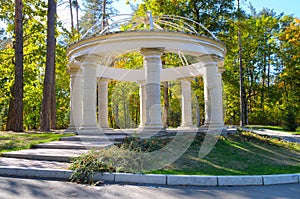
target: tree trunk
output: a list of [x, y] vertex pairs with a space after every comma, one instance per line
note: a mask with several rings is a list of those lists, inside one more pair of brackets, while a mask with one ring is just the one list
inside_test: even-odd
[[48, 0], [48, 10], [47, 19], [48, 17], [47, 26], [47, 44], [46, 65], [45, 76], [44, 81], [43, 96], [41, 112], [40, 126], [40, 130], [43, 131], [50, 131], [51, 123], [50, 125], [51, 115], [51, 99], [52, 89], [54, 85], [54, 81], [55, 65], [55, 44], [56, 46], [55, 37], [55, 32], [56, 10], [56, 0]]
[[52, 129], [56, 129], [56, 89], [55, 85], [56, 85], [55, 75], [56, 77], [55, 72], [55, 60], [54, 58], [54, 62], [53, 77], [53, 82], [51, 90], [51, 111], [50, 124], [50, 128]]
[[78, 33], [80, 28], [79, 27], [79, 5], [77, 0], [75, 0], [76, 4], [76, 19], [77, 31]]
[[11, 90], [12, 97], [9, 108], [8, 115], [7, 130], [13, 130], [11, 131], [21, 132], [24, 130], [23, 127], [23, 32], [22, 15], [22, 11], [23, 5], [22, 0], [15, 0], [15, 82]]
[[106, 25], [106, 0], [103, 0], [102, 11], [102, 31]]
[[239, 64], [239, 69], [240, 87], [240, 126], [244, 126], [246, 121], [246, 105], [245, 100], [246, 102], [246, 97], [244, 85], [243, 76], [243, 70], [242, 53], [242, 42], [241, 38], [240, 21], [240, 17], [241, 13], [240, 8], [240, 2], [239, 0], [237, 1], [238, 5], [238, 22], [239, 20], [238, 29], [238, 40]]
[[169, 104], [169, 91], [168, 82], [162, 82], [163, 88], [163, 94], [164, 102], [163, 115], [162, 119], [163, 127], [166, 128], [168, 127], [168, 120]]
[[70, 11], [71, 25], [71, 31], [73, 34], [74, 26], [73, 13], [72, 0], [69, 0], [69, 7]]

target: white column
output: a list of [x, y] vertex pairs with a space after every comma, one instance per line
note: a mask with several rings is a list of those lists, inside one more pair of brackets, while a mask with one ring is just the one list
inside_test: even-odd
[[201, 57], [201, 60], [204, 64], [204, 87], [205, 109], [205, 125], [208, 126], [220, 126], [224, 125], [223, 114], [222, 90], [221, 80], [221, 76], [219, 71], [218, 70], [218, 62], [220, 61], [219, 57], [212, 55], [208, 55], [204, 57]]
[[146, 118], [146, 96], [145, 87], [145, 83], [146, 82], [142, 81], [137, 83], [141, 84], [140, 85], [139, 91], [140, 99], [140, 123], [139, 128], [143, 128], [145, 126]]
[[146, 113], [146, 119], [145, 124], [144, 131], [150, 131], [157, 132], [162, 131], [163, 127], [161, 119], [161, 115], [160, 94], [160, 78], [162, 67], [161, 56], [163, 52], [163, 48], [142, 48], [141, 51], [144, 57], [145, 82], [146, 100], [145, 99]]
[[181, 108], [182, 114], [182, 119], [181, 128], [193, 128], [192, 115], [192, 108], [191, 89], [191, 84], [189, 80], [187, 79], [182, 79], [181, 82], [181, 95], [182, 101], [181, 105], [182, 109]]
[[96, 100], [97, 78], [97, 74], [96, 76], [97, 68], [97, 62], [98, 58], [94, 56], [86, 56], [82, 61], [83, 75], [83, 79], [82, 81], [83, 85], [82, 89], [83, 99], [83, 112], [82, 116], [83, 116], [81, 127], [80, 129], [84, 132], [95, 131], [99, 129], [97, 125], [96, 112]]
[[206, 75], [205, 73], [203, 77], [204, 81], [204, 102], [205, 106], [204, 104], [205, 118], [204, 125], [207, 126], [208, 126], [210, 118], [210, 106], [209, 93], [208, 94], [209, 90], [207, 88], [207, 83], [205, 82], [212, 81], [206, 77]]
[[106, 79], [99, 79], [98, 82], [98, 120], [99, 126], [102, 130], [106, 130], [110, 129], [108, 125], [108, 80]]
[[68, 127], [67, 131], [76, 131], [76, 128], [80, 127], [82, 110], [81, 87], [81, 72], [82, 72], [80, 68], [70, 68], [68, 71], [70, 75], [70, 120], [69, 129]]

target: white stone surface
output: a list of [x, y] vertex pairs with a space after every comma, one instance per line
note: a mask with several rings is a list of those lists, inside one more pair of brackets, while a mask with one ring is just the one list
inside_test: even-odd
[[146, 114], [145, 129], [150, 130], [148, 131], [155, 130], [159, 130], [163, 128], [161, 118], [160, 94], [160, 76], [162, 68], [161, 56], [164, 50], [160, 48], [143, 48], [140, 50], [144, 57], [145, 82], [146, 102], [145, 107], [146, 105]]
[[140, 86], [139, 90], [140, 100], [140, 121], [139, 128], [143, 128], [145, 126], [146, 118], [146, 97], [145, 86], [145, 82], [143, 81], [141, 81], [139, 82]]
[[71, 79], [70, 84], [70, 98], [71, 96], [70, 103], [70, 122], [69, 129], [67, 129], [71, 131], [75, 131], [80, 127], [82, 120], [82, 96], [81, 92], [82, 80], [82, 72], [80, 68], [74, 68], [69, 70], [70, 75]]
[[100, 79], [98, 82], [98, 108], [99, 106], [98, 115], [98, 122], [101, 129], [107, 129], [109, 128], [108, 123], [108, 80], [104, 79]]
[[190, 81], [186, 79], [182, 79], [181, 82], [181, 101], [182, 112], [181, 110], [182, 116], [182, 121], [181, 126], [182, 128], [189, 127], [193, 127], [192, 118], [192, 108], [191, 89], [191, 85]]
[[101, 181], [114, 182], [115, 180], [115, 174], [113, 173], [108, 173], [104, 172], [106, 173], [102, 173], [96, 172], [98, 173], [94, 173], [94, 181]]
[[28, 177], [30, 177], [37, 178], [35, 177], [44, 178], [59, 179], [64, 180], [68, 180], [70, 177], [72, 173], [72, 171], [68, 170], [56, 169], [36, 168], [31, 167], [33, 168], [27, 167], [29, 168], [18, 167], [14, 167], [10, 166], [6, 167], [0, 166], [0, 175], [9, 176]]
[[228, 186], [245, 185], [263, 185], [262, 176], [218, 176], [218, 185], [221, 186]]
[[16, 176], [17, 171], [16, 168], [17, 167], [11, 166], [0, 166], [0, 175], [5, 176]]
[[[108, 128], [106, 105], [107, 108], [107, 92], [103, 83], [99, 83], [99, 120], [97, 124], [96, 109], [96, 96], [97, 78], [121, 81], [144, 82], [145, 95], [141, 87], [140, 98], [141, 105], [140, 132], [156, 133], [163, 130], [161, 119], [160, 90], [160, 82], [174, 80], [204, 76], [205, 88], [205, 102], [206, 124], [219, 126], [223, 124], [223, 113], [221, 75], [222, 61], [226, 53], [226, 48], [218, 41], [195, 35], [190, 35], [182, 33], [168, 32], [139, 31], [137, 32], [125, 32], [109, 35], [102, 35], [77, 42], [68, 49], [68, 55], [70, 63], [70, 69], [80, 68], [82, 71], [82, 84], [74, 86], [73, 81], [71, 92], [74, 97], [73, 92], [81, 90], [81, 94], [77, 94], [75, 102], [72, 98], [71, 113], [75, 107], [82, 110], [82, 114], [77, 113], [75, 117], [81, 119], [79, 133], [84, 134], [89, 134], [99, 130], [98, 125], [103, 129]], [[133, 70], [116, 68], [110, 67], [109, 58], [125, 53], [139, 50], [144, 57], [144, 70]], [[161, 56], [164, 52], [195, 56], [195, 63], [186, 66], [180, 67], [162, 69], [162, 63]], [[182, 127], [192, 127], [191, 102], [191, 95], [189, 82], [182, 82], [183, 89], [182, 96]], [[74, 118], [74, 114], [71, 115], [71, 128], [78, 123]], [[82, 95], [82, 104], [77, 103], [76, 100], [80, 100]]]
[[167, 184], [170, 185], [188, 185], [207, 186], [217, 186], [217, 177], [215, 176], [202, 176], [184, 175], [167, 175]]
[[82, 91], [83, 97], [83, 115], [81, 127], [80, 126], [81, 133], [88, 133], [89, 129], [90, 130], [92, 131], [97, 129], [98, 125], [97, 126], [96, 111], [96, 97], [97, 79], [96, 75], [97, 65], [97, 61], [92, 57], [94, 56], [87, 56], [83, 61], [82, 65], [83, 69], [83, 83], [82, 81], [83, 87], [83, 93]]
[[264, 175], [263, 178], [264, 185], [283, 184], [292, 183], [298, 183], [299, 181], [299, 175], [295, 174], [283, 174], [281, 175]]
[[115, 181], [116, 183], [120, 182], [135, 183], [153, 184], [158, 184], [165, 185], [166, 183], [166, 175], [152, 174], [132, 174], [116, 173], [115, 176]]
[[209, 125], [220, 126], [224, 124], [223, 113], [222, 89], [221, 80], [221, 75], [218, 70], [218, 64], [220, 60], [218, 57], [211, 55], [207, 55], [202, 57], [201, 58], [201, 59], [204, 63], [204, 90], [205, 112], [205, 125]]

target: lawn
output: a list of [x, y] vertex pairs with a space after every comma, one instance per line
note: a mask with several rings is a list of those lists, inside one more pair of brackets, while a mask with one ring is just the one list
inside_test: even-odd
[[30, 132], [23, 132], [19, 133], [13, 132], [8, 132], [0, 131], [0, 154], [4, 152], [12, 151], [31, 148], [32, 147], [37, 144], [53, 141], [59, 140], [59, 138], [64, 136], [68, 136], [69, 134], [54, 133], [50, 133]]
[[[171, 137], [162, 139], [160, 138], [153, 138], [144, 140], [132, 139], [127, 140], [122, 144], [98, 151], [92, 151], [89, 155], [84, 155], [74, 160], [71, 168], [78, 171], [82, 174], [89, 170], [93, 171], [126, 172], [133, 172], [127, 170], [128, 166], [136, 165], [140, 173], [171, 174], [200, 175], [255, 175], [300, 173], [300, 144], [285, 142], [275, 138], [271, 138], [254, 134], [249, 132], [239, 132], [241, 133], [231, 134], [225, 137], [221, 136], [217, 143], [209, 154], [203, 158], [198, 158], [199, 150], [204, 139], [205, 135], [197, 135], [193, 142], [183, 155], [178, 159], [172, 163], [166, 165], [159, 170], [149, 171], [142, 170], [150, 164], [158, 164], [159, 162], [152, 161], [150, 156], [148, 156], [150, 160], [144, 161], [136, 156], [132, 155], [132, 152], [152, 152], [161, 148], [173, 140]], [[171, 157], [173, 151], [169, 151]], [[163, 156], [162, 159], [169, 156]]]
[[257, 125], [247, 125], [246, 127], [248, 128], [257, 130], [262, 129], [266, 129], [278, 131], [285, 132], [287, 133], [300, 135], [300, 127], [297, 128], [295, 132], [288, 131], [283, 128], [285, 127], [277, 126], [273, 126]]
[[175, 162], [159, 170], [150, 172], [153, 173], [175, 174], [202, 175], [252, 175], [275, 174], [300, 173], [300, 144], [284, 142], [280, 140], [261, 136], [244, 132], [239, 134], [234, 134], [227, 137], [221, 137], [220, 139], [211, 152], [207, 156], [202, 159], [198, 157], [199, 148], [203, 139], [201, 136], [197, 138], [187, 151]]

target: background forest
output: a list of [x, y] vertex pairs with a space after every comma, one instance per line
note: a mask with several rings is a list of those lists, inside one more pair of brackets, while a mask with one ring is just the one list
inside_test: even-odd
[[[183, 16], [201, 23], [216, 35], [226, 46], [228, 51], [224, 66], [226, 70], [223, 74], [225, 118], [225, 124], [240, 124], [240, 74], [243, 81], [243, 91], [244, 124], [279, 125], [288, 127], [290, 131], [295, 129], [300, 122], [300, 30], [300, 19], [292, 16], [266, 9], [257, 11], [253, 6], [249, 14], [237, 6], [236, 0], [143, 0], [141, 4], [134, 8], [134, 14], [144, 16], [147, 10], [151, 10], [154, 15], [166, 14]], [[41, 124], [43, 97], [50, 87], [45, 91], [45, 77], [53, 78], [51, 85], [55, 85], [52, 96], [54, 100], [50, 107], [52, 113], [51, 120], [51, 128], [67, 128], [69, 123], [70, 94], [69, 87], [70, 81], [67, 69], [68, 63], [66, 52], [69, 45], [79, 39], [90, 27], [96, 23], [103, 25], [107, 24], [112, 16], [119, 14], [113, 6], [113, 0], [61, 0], [57, 2], [53, 0], [23, 0], [21, 9], [22, 13], [23, 57], [23, 95], [22, 122], [24, 130], [39, 129]], [[0, 4], [0, 20], [4, 25], [0, 30], [0, 130], [10, 130], [10, 111], [14, 103], [17, 81], [16, 68], [17, 64], [16, 53], [18, 39], [16, 29], [17, 22], [15, 12], [17, 0], [8, 0]], [[109, 121], [111, 126], [115, 128], [129, 128], [138, 126], [139, 116], [139, 96], [138, 85], [116, 82], [109, 82]], [[175, 82], [162, 83], [162, 105], [164, 117], [164, 125], [174, 127], [180, 125], [181, 106], [180, 97], [180, 83]], [[49, 36], [49, 5], [65, 8], [69, 10], [71, 22], [70, 28], [61, 21], [55, 21], [53, 41], [55, 45], [55, 54], [54, 69], [47, 70], [50, 37]], [[202, 125], [204, 112], [203, 91], [203, 78], [197, 78], [192, 82], [193, 96], [193, 114], [195, 124]], [[138, 54], [126, 54], [114, 63], [114, 67], [136, 68], [142, 65], [142, 57]], [[164, 67], [168, 67], [180, 65], [179, 59], [163, 56]], [[56, 72], [49, 75], [49, 71]]]

